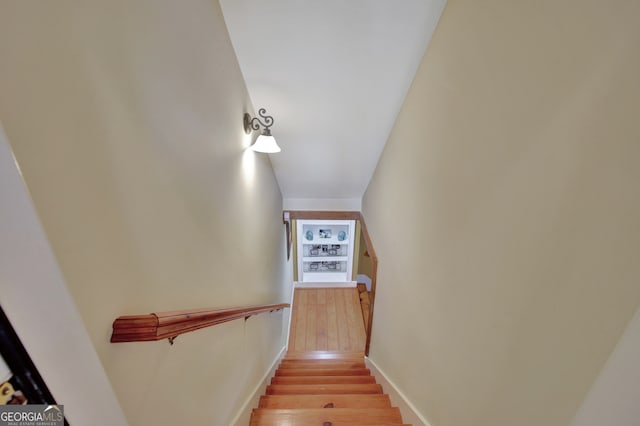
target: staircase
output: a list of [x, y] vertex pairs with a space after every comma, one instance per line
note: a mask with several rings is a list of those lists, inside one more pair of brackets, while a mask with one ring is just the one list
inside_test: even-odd
[[307, 352], [288, 352], [260, 400], [259, 407], [253, 410], [250, 425], [289, 426], [330, 426], [353, 425], [367, 426], [390, 425], [404, 425], [398, 408], [391, 406], [390, 400], [365, 366], [363, 352], [344, 352], [311, 351]]

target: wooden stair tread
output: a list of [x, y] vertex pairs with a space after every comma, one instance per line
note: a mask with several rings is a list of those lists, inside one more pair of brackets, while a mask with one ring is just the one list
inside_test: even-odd
[[250, 426], [269, 425], [280, 425], [285, 424], [289, 426], [304, 425], [321, 425], [325, 422], [331, 422], [332, 426], [347, 425], [399, 425], [403, 424], [400, 413], [399, 408], [331, 408], [309, 409], [270, 409], [258, 408], [253, 410]]
[[323, 365], [349, 364], [359, 364], [364, 363], [364, 358], [353, 358], [349, 359], [346, 358], [342, 359], [283, 359], [280, 364], [290, 365], [288, 364], [295, 365], [305, 364], [316, 365], [314, 364]]
[[351, 384], [357, 384], [376, 383], [375, 378], [371, 376], [326, 376], [276, 376], [272, 378], [271, 383], [272, 385], [277, 384]]
[[336, 368], [316, 369], [303, 369], [288, 368], [284, 369], [278, 369], [275, 374], [277, 376], [354, 376], [358, 375], [367, 376], [371, 374], [370, 370], [366, 368], [334, 369]]
[[316, 355], [300, 356], [285, 356], [281, 361], [288, 362], [317, 362], [315, 361], [324, 362], [339, 362], [360, 361], [364, 360], [364, 355], [361, 353], [350, 355], [346, 354], [327, 353], [323, 355], [318, 354]]
[[332, 395], [264, 395], [260, 397], [259, 408], [323, 408], [329, 404], [333, 404], [334, 408], [391, 408], [391, 403], [388, 395], [380, 394], [371, 394], [351, 395], [336, 394]]
[[319, 394], [382, 394], [382, 386], [378, 384], [299, 384], [283, 385], [275, 384], [273, 385], [268, 385], [266, 391], [266, 395], [287, 394], [312, 394], [310, 395]]
[[311, 352], [289, 352], [281, 362], [259, 402], [259, 406], [252, 411], [250, 426], [335, 426], [348, 425], [371, 426], [410, 426], [403, 423], [399, 408], [392, 406], [389, 396], [383, 393], [382, 386], [376, 382], [369, 369], [365, 367], [363, 352], [346, 352], [315, 351]]
[[283, 359], [288, 360], [326, 360], [328, 359], [341, 360], [364, 359], [364, 352], [360, 351], [354, 351], [350, 352], [346, 351], [342, 352], [332, 351], [308, 351], [304, 352], [288, 352]]

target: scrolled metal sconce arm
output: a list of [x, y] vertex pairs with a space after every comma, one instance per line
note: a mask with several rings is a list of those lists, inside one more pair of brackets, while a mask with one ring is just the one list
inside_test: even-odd
[[260, 107], [258, 114], [263, 120], [257, 117], [252, 117], [247, 113], [244, 114], [244, 129], [247, 134], [251, 133], [253, 129], [254, 130], [259, 130], [261, 125], [264, 129], [262, 134], [270, 135], [270, 127], [273, 125], [274, 121], [273, 117], [266, 115], [266, 109]]

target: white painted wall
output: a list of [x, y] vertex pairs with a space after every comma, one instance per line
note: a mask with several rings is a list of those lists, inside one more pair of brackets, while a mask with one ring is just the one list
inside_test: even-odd
[[2, 357], [0, 355], [0, 382], [2, 382], [3, 383], [11, 378], [12, 373], [11, 371]]
[[283, 200], [284, 210], [308, 210], [331, 211], [361, 211], [361, 198], [351, 198], [339, 199], [333, 198], [329, 199], [325, 198], [314, 199], [310, 198], [286, 198]]
[[393, 0], [335, 0], [313, 1], [279, 0], [221, 0], [223, 11], [251, 97], [257, 108], [264, 107], [274, 116], [273, 134], [282, 148], [282, 152], [271, 159], [285, 198], [361, 198], [370, 179], [391, 128], [444, 6], [445, 0], [403, 0], [400, 4]]
[[573, 421], [571, 426], [637, 426], [640, 421], [640, 405], [637, 398], [640, 394], [640, 310], [639, 308], [627, 328], [594, 384]]
[[358, 274], [357, 277], [357, 283], [364, 283], [366, 286], [367, 291], [372, 291], [372, 282], [371, 278], [366, 275], [360, 274]]
[[65, 415], [71, 424], [105, 426], [127, 425], [126, 420], [92, 344], [46, 237], [1, 126], [0, 127], [0, 303], [26, 349], [57, 402], [65, 406]]

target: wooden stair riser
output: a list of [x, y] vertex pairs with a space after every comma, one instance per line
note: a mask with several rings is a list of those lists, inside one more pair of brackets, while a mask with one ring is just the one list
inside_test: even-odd
[[365, 359], [363, 357], [353, 358], [334, 358], [320, 359], [302, 358], [296, 359], [298, 358], [285, 358], [281, 359], [283, 363], [324, 363], [328, 364], [337, 363], [361, 362]]
[[363, 358], [359, 359], [328, 359], [324, 360], [300, 359], [284, 359], [281, 361], [281, 365], [325, 365], [329, 366], [336, 365], [353, 365], [358, 366], [364, 364]]
[[269, 395], [261, 396], [259, 404], [259, 408], [287, 408], [291, 409], [300, 408], [323, 408], [330, 404], [335, 408], [389, 408], [392, 406], [388, 395], [377, 394], [365, 395], [338, 395]]
[[288, 362], [285, 360], [280, 363], [279, 368], [282, 369], [329, 369], [327, 368], [340, 369], [366, 368], [364, 361], [342, 362], [324, 362], [326, 361], [318, 362], [301, 361], [299, 362]]
[[266, 395], [278, 395], [307, 394], [311, 395], [326, 394], [382, 394], [382, 387], [378, 384], [330, 384], [326, 385], [268, 385], [266, 391]]
[[251, 422], [251, 426], [267, 425], [285, 425], [290, 426], [301, 425], [305, 426], [316, 425], [322, 425], [326, 422], [331, 422], [333, 426], [338, 426], [342, 424], [354, 425], [373, 424], [387, 425], [396, 424], [401, 425], [403, 422], [398, 408], [368, 409], [370, 408], [344, 408], [322, 409], [265, 409], [259, 408], [254, 410]]
[[277, 376], [368, 376], [371, 374], [369, 369], [364, 368], [342, 369], [286, 369], [278, 369], [275, 374]]
[[272, 385], [279, 384], [285, 385], [286, 384], [375, 384], [376, 382], [374, 377], [370, 376], [293, 376], [289, 377], [283, 376], [277, 376], [272, 378], [271, 383]]

